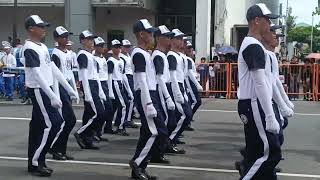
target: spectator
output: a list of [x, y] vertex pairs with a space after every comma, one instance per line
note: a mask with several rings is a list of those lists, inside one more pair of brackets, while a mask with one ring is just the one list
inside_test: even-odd
[[312, 92], [313, 86], [312, 79], [313, 81], [312, 69], [312, 65], [310, 59], [305, 59], [305, 63], [302, 77], [303, 83], [304, 100], [312, 100]]
[[20, 48], [24, 46], [21, 44], [21, 40], [18, 38], [16, 38], [14, 44], [15, 49], [16, 48]]
[[202, 57], [201, 60], [201, 64], [198, 65], [197, 69], [200, 75], [200, 83], [203, 88], [204, 91], [206, 91], [206, 86], [208, 78], [209, 68], [205, 57]]
[[293, 57], [290, 62], [291, 66], [289, 69], [290, 71], [289, 70], [290, 77], [289, 75], [290, 80], [289, 85], [289, 93], [294, 93], [291, 95], [289, 95], [290, 101], [291, 99], [295, 100], [298, 99], [299, 95], [298, 96], [299, 90], [299, 85], [301, 70], [300, 66], [298, 66], [298, 59], [297, 57]]
[[3, 79], [3, 69], [2, 71], [4, 64], [4, 63], [2, 59], [2, 58], [1, 56], [0, 63], [0, 97], [1, 99], [4, 98], [5, 94], [4, 84]]
[[215, 89], [215, 84], [214, 86], [215, 80], [215, 71], [214, 66], [218, 59], [218, 57], [216, 56], [214, 56], [212, 61], [210, 62], [209, 67], [209, 89], [210, 91], [214, 91]]
[[[16, 66], [16, 59], [11, 53], [11, 48], [12, 48], [9, 42], [4, 41], [3, 43], [2, 41], [3, 48], [5, 52], [5, 54], [2, 58], [3, 63], [5, 68], [15, 68]], [[4, 73], [3, 76], [5, 87], [5, 95], [7, 99], [5, 100], [9, 101], [12, 101], [13, 99], [14, 81], [15, 74], [8, 73]]]

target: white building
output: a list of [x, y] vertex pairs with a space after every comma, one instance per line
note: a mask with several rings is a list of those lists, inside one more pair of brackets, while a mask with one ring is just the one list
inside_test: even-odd
[[[122, 39], [126, 38], [135, 43], [135, 39], [132, 30], [132, 24], [139, 19], [146, 18], [155, 25], [165, 24], [170, 28], [178, 28], [187, 34], [195, 46], [197, 59], [204, 57], [210, 57], [210, 49], [214, 46], [229, 45], [238, 46], [247, 31], [245, 15], [247, 8], [253, 4], [260, 2], [264, 2], [271, 8], [274, 13], [278, 13], [278, 8], [279, 0], [177, 0], [17, 0], [16, 16], [17, 32], [17, 37], [24, 41], [26, 37], [24, 26], [24, 19], [31, 14], [38, 14], [53, 25], [48, 29], [48, 35], [45, 42], [49, 47], [54, 45], [52, 34], [54, 28], [60, 25], [64, 25], [74, 33], [72, 40], [77, 43], [80, 32], [85, 29], [90, 29], [109, 42], [114, 38]], [[0, 14], [2, 27], [0, 29], [0, 40], [7, 40], [9, 36], [12, 37], [14, 17], [14, 0], [0, 0]]]

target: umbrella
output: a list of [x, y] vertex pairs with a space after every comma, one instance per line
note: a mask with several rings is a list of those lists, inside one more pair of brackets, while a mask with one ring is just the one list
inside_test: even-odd
[[230, 46], [223, 46], [221, 47], [216, 49], [216, 52], [219, 54], [224, 54], [224, 55], [229, 53], [232, 54], [238, 54], [238, 52], [234, 47]]
[[315, 59], [319, 60], [320, 58], [320, 53], [312, 53], [310, 54], [304, 58], [308, 59]]

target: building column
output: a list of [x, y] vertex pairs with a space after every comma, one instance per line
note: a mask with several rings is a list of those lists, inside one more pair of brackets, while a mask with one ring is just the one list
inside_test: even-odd
[[93, 26], [93, 9], [91, 5], [91, 0], [65, 0], [65, 25], [68, 30], [74, 33], [70, 38], [75, 44], [75, 48], [80, 47], [78, 35], [84, 30], [88, 29], [92, 31], [94, 31]]
[[195, 43], [196, 57], [196, 61], [199, 62], [202, 56], [203, 57], [210, 58], [210, 47], [211, 27], [211, 0], [197, 0], [196, 3], [196, 34], [195, 39], [196, 39]]

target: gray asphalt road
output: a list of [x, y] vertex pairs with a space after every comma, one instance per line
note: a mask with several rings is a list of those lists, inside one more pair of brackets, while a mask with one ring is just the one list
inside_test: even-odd
[[[188, 144], [182, 146], [187, 150], [187, 154], [182, 156], [168, 156], [172, 163], [170, 167], [166, 166], [154, 166], [149, 169], [153, 174], [157, 175], [159, 179], [168, 180], [184, 179], [189, 180], [199, 179], [204, 180], [233, 180], [238, 179], [238, 175], [234, 170], [233, 163], [237, 160], [241, 158], [237, 150], [244, 145], [243, 130], [236, 112], [236, 101], [230, 100], [219, 100], [211, 99], [205, 100], [201, 110], [195, 116], [195, 132], [185, 132], [185, 139]], [[77, 145], [73, 137], [70, 138], [69, 149], [70, 153], [75, 156], [77, 161], [61, 163], [62, 162], [49, 162], [48, 164], [53, 167], [55, 171], [53, 175], [50, 179], [58, 180], [74, 178], [78, 180], [93, 179], [97, 180], [108, 179], [118, 179], [116, 180], [128, 179], [130, 172], [127, 163], [134, 153], [139, 131], [136, 129], [129, 129], [131, 137], [109, 136], [105, 136], [111, 141], [106, 143], [100, 143], [101, 150], [95, 151], [81, 150]], [[288, 129], [285, 132], [286, 142], [283, 148], [285, 160], [281, 162], [279, 166], [283, 169], [283, 174], [278, 179], [283, 180], [320, 179], [320, 107], [320, 103], [308, 102], [295, 102], [297, 115], [291, 119]], [[0, 104], [0, 180], [31, 180], [38, 179], [27, 174], [26, 169], [26, 163], [25, 159], [27, 151], [28, 122], [25, 118], [31, 117], [31, 106]], [[82, 107], [75, 107], [75, 111], [78, 119], [81, 119], [82, 113]]]

